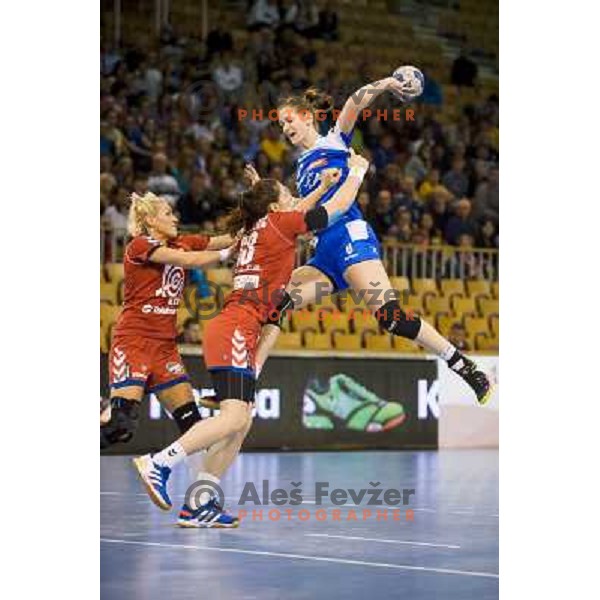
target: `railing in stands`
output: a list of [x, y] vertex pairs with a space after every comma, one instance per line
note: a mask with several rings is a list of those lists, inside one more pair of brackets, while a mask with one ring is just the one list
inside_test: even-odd
[[[461, 248], [453, 246], [421, 245], [402, 244], [388, 239], [382, 242], [382, 258], [389, 276], [405, 276], [409, 278], [426, 278], [437, 279], [444, 278], [497, 280], [499, 276], [499, 251], [495, 249], [473, 248]], [[123, 251], [128, 233], [123, 229], [116, 230], [101, 227], [101, 263], [118, 262], [123, 260]], [[296, 254], [296, 265], [305, 264], [313, 253], [313, 244], [306, 241], [299, 241]]]

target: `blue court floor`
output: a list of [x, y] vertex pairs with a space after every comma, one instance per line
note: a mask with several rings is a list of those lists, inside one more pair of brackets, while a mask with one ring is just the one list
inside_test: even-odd
[[[188, 530], [175, 527], [178, 505], [169, 514], [158, 509], [148, 500], [128, 457], [101, 457], [101, 598], [105, 600], [223, 599], [250, 600], [404, 598], [410, 599], [483, 600], [498, 598], [498, 452], [494, 450], [432, 452], [247, 453], [240, 456], [222, 482], [228, 510], [236, 515], [241, 508], [248, 513], [237, 530]], [[343, 489], [415, 489], [408, 506], [367, 506], [374, 496], [370, 493], [335, 507], [329, 495], [317, 506], [315, 482], [327, 482], [329, 491]], [[253, 482], [260, 497], [265, 479], [271, 488], [293, 489], [291, 482], [301, 483], [303, 503], [298, 506], [258, 506], [237, 504], [246, 482]], [[173, 500], [182, 501], [189, 482], [186, 468], [182, 466], [172, 474], [170, 491]], [[405, 509], [413, 509], [413, 521]]]

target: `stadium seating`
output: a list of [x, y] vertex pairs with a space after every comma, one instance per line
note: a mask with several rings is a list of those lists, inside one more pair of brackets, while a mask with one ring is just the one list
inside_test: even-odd
[[[465, 325], [467, 341], [474, 350], [485, 352], [497, 351], [499, 335], [499, 318], [498, 283], [481, 280], [442, 279], [438, 281], [431, 279], [415, 279], [411, 281], [405, 277], [390, 277], [394, 289], [414, 291], [402, 298], [401, 303], [406, 312], [420, 315], [447, 337], [454, 322]], [[416, 343], [383, 333], [376, 319], [363, 301], [356, 301], [350, 293], [324, 296], [320, 305], [288, 312], [283, 323], [282, 332], [277, 341], [277, 348], [295, 349], [330, 350], [335, 349], [353, 351], [364, 349], [375, 352], [393, 350], [408, 353], [423, 353]], [[121, 310], [122, 267], [117, 264], [106, 264], [101, 269], [101, 351], [109, 351], [111, 330]], [[212, 295], [201, 299], [195, 286], [186, 286], [184, 298], [177, 312], [177, 326], [180, 333], [186, 319], [190, 317], [198, 319], [202, 327], [204, 321], [215, 316], [220, 310], [219, 297]], [[207, 270], [207, 279], [226, 288], [231, 286], [231, 269], [219, 268]]]
[[328, 350], [332, 349], [331, 339], [331, 335], [327, 333], [317, 333], [313, 331], [305, 331], [303, 335], [304, 345], [306, 349], [311, 350]]
[[362, 340], [360, 334], [351, 334], [340, 332], [334, 332], [332, 336], [333, 341], [333, 345], [335, 349], [345, 351], [357, 351], [362, 349]]

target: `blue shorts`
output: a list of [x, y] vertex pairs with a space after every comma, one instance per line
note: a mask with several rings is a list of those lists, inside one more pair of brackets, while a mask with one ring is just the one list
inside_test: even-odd
[[369, 224], [361, 218], [349, 221], [340, 221], [318, 236], [315, 254], [307, 263], [325, 274], [332, 282], [336, 291], [346, 290], [349, 286], [344, 277], [345, 270], [352, 265], [369, 260], [381, 259], [380, 245], [374, 232]]

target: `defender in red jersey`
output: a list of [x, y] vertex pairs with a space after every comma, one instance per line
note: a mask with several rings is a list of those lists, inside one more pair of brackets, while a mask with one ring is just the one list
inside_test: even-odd
[[[255, 353], [262, 326], [267, 323], [269, 308], [276, 302], [279, 291], [284, 290], [294, 266], [295, 240], [298, 235], [326, 227], [329, 220], [344, 212], [351, 204], [363, 178], [351, 172], [346, 181], [334, 197], [322, 206], [313, 208], [320, 197], [335, 180], [323, 176], [320, 186], [306, 199], [294, 202], [286, 188], [274, 180], [260, 180], [241, 198], [239, 208], [230, 216], [229, 227], [232, 234], [243, 233], [238, 245], [238, 257], [234, 272], [234, 290], [227, 299], [222, 312], [207, 324], [205, 333], [204, 360], [212, 378], [220, 410], [218, 415], [197, 423], [174, 443], [153, 456], [147, 455], [135, 459], [136, 466], [152, 501], [164, 508], [170, 506], [167, 484], [171, 469], [186, 457], [236, 435], [246, 434], [248, 426], [248, 407], [254, 401], [255, 379]], [[189, 505], [180, 515], [180, 523], [189, 526], [205, 522], [206, 508]]]
[[184, 268], [200, 267], [228, 256], [228, 250], [214, 251], [229, 246], [233, 241], [230, 235], [212, 238], [199, 235], [177, 236], [177, 220], [168, 204], [152, 194], [147, 194], [143, 197], [133, 195], [130, 213], [130, 232], [133, 238], [126, 247], [124, 259], [124, 303], [123, 310], [115, 326], [109, 357], [109, 377], [111, 392], [111, 419], [101, 430], [101, 446], [130, 440], [135, 429], [140, 402], [146, 391], [156, 392], [164, 405], [174, 415], [194, 399], [176, 344], [176, 313], [182, 298], [185, 280]]

